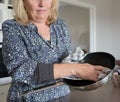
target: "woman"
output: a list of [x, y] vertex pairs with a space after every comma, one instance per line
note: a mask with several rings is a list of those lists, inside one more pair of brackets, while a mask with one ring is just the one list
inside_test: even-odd
[[[85, 79], [97, 81], [99, 73], [103, 70], [103, 67], [99, 66], [95, 66], [88, 64], [77, 64], [73, 63], [69, 64], [60, 64], [60, 63], [64, 57], [69, 56], [67, 55], [73, 51], [71, 49], [69, 33], [65, 24], [63, 20], [61, 20], [57, 19], [58, 0], [14, 0], [14, 4], [13, 5], [15, 13], [14, 19], [5, 21], [2, 26], [3, 32], [3, 54], [4, 62], [12, 79], [11, 87], [9, 91], [7, 101], [10, 102], [21, 102], [24, 98], [24, 101], [31, 102], [40, 102], [53, 100], [53, 99], [67, 95], [70, 92], [69, 87], [63, 84], [55, 87], [45, 89], [35, 93], [25, 94], [24, 93], [28, 92], [30, 90], [41, 88], [48, 85], [54, 84], [56, 83], [55, 79], [61, 78], [65, 76], [74, 75], [81, 77]], [[23, 93], [24, 97], [20, 97], [22, 96]]]

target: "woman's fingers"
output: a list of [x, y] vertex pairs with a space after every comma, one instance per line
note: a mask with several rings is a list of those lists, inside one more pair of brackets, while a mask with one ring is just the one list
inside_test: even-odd
[[89, 80], [98, 81], [99, 80], [99, 76], [102, 72], [103, 74], [104, 67], [100, 66], [96, 66], [89, 64], [84, 64], [82, 68], [81, 67], [79, 72], [78, 70], [78, 73], [80, 76], [81, 77], [84, 79]]
[[105, 68], [106, 67], [100, 66], [94, 66], [95, 70], [103, 71]]

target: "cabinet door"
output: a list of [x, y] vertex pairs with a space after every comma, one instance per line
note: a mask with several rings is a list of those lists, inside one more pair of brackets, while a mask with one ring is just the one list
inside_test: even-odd
[[4, 0], [0, 0], [0, 3], [4, 3]]
[[0, 29], [2, 29], [2, 24], [7, 18], [8, 20], [8, 5], [3, 3], [0, 3]]
[[1, 85], [0, 88], [0, 101], [2, 102], [6, 102], [8, 92], [10, 85], [11, 84], [6, 84], [8, 85]]

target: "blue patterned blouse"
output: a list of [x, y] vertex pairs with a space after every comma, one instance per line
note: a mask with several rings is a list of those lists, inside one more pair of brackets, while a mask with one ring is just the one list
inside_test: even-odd
[[[3, 53], [3, 59], [8, 71], [12, 78], [12, 83], [8, 94], [8, 98], [7, 101], [10, 102], [21, 102], [21, 97], [22, 99], [24, 98], [19, 96], [22, 96], [20, 95], [34, 89], [41, 88], [45, 86], [53, 84], [56, 82], [53, 77], [53, 64], [56, 63], [60, 63], [62, 59], [68, 55], [72, 50], [71, 46], [70, 41], [69, 33], [65, 23], [63, 20], [58, 19], [58, 20], [50, 25], [50, 42], [46, 41], [38, 32], [37, 27], [32, 23], [30, 23], [26, 25], [22, 25], [18, 23], [14, 20], [7, 20], [2, 24], [3, 36], [3, 49], [2, 47]], [[69, 93], [70, 92], [69, 88], [65, 85], [61, 85], [59, 86], [47, 89], [34, 93], [25, 94], [24, 96], [26, 100], [25, 102], [42, 102], [54, 99], [65, 95]]]

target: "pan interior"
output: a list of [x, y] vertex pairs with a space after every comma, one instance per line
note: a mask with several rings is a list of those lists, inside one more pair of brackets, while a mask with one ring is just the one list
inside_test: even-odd
[[104, 52], [92, 52], [94, 53], [90, 53], [85, 56], [80, 62], [81, 63], [88, 63], [94, 65], [99, 65], [112, 69], [115, 67], [115, 59], [111, 54]]
[[[92, 52], [94, 53], [90, 53], [86, 55], [85, 56], [79, 63], [88, 63], [94, 65], [100, 65], [106, 67], [105, 69], [108, 69], [104, 71], [100, 76], [99, 81], [100, 81], [105, 78], [109, 73], [110, 75], [111, 69], [113, 69], [115, 66], [115, 59], [111, 54], [104, 52]], [[64, 77], [63, 80], [65, 83], [71, 86], [79, 86], [77, 87], [81, 86], [85, 86], [90, 85], [96, 83], [95, 81], [87, 80], [82, 79], [75, 76], [67, 76], [69, 77]]]

